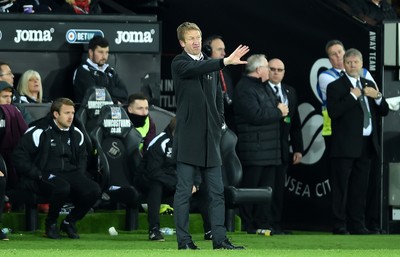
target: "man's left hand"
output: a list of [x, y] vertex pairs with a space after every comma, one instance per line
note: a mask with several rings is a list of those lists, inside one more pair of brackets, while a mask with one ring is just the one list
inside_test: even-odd
[[300, 163], [300, 162], [302, 158], [302, 154], [299, 152], [295, 152], [293, 155], [293, 163], [294, 165]]

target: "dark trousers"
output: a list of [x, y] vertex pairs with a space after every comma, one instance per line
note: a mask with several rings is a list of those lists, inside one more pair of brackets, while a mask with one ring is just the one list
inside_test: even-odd
[[159, 219], [160, 211], [160, 206], [162, 202], [162, 200], [169, 196], [173, 196], [174, 192], [173, 190], [169, 190], [165, 187], [163, 185], [160, 181], [150, 180], [148, 185], [146, 195], [147, 193], [148, 215], [149, 230], [155, 227], [160, 228], [160, 217]]
[[339, 229], [343, 228], [351, 231], [355, 231], [365, 229], [365, 211], [368, 183], [371, 163], [372, 143], [370, 137], [365, 137], [363, 141], [362, 152], [361, 156], [357, 158], [331, 158], [332, 174], [332, 204], [334, 223], [334, 229]]
[[138, 193], [136, 189], [132, 186], [124, 186], [120, 188], [115, 190], [108, 190], [106, 191], [109, 196], [110, 196], [110, 200], [113, 202], [120, 202], [124, 203], [129, 206], [133, 206], [136, 204], [136, 200]]
[[281, 222], [283, 206], [284, 202], [285, 182], [288, 165], [287, 163], [280, 165], [276, 167], [275, 177], [275, 181], [273, 189], [272, 198], [271, 211], [271, 215], [270, 224], [274, 230], [281, 230]]
[[203, 227], [204, 233], [211, 231], [211, 226], [209, 217], [208, 206], [208, 192], [205, 183], [200, 184], [200, 190], [194, 194], [192, 199], [191, 202], [191, 208], [193, 209], [197, 209], [200, 213], [202, 217], [203, 223]]
[[6, 184], [6, 177], [4, 176], [2, 177], [0, 177], [0, 225], [2, 221], [2, 215], [4, 207], [5, 198]]
[[369, 230], [376, 231], [380, 231], [382, 226], [381, 223], [381, 217], [380, 213], [381, 205], [381, 164], [379, 158], [375, 158], [371, 160], [371, 168], [369, 178], [369, 183], [367, 193], [366, 218], [365, 217], [366, 226]]
[[[178, 178], [176, 190], [174, 198], [174, 217], [176, 228], [178, 246], [182, 246], [192, 241], [192, 238], [189, 232], [189, 217], [190, 201], [192, 194], [192, 188], [194, 184], [194, 178], [198, 167], [179, 162], [177, 164], [177, 176]], [[218, 244], [226, 239], [225, 216], [224, 189], [222, 178], [221, 167], [212, 167], [208, 168], [199, 168], [202, 175], [203, 183], [206, 183], [206, 186], [208, 194], [208, 210], [211, 227], [211, 232], [213, 236], [213, 243]]]
[[98, 184], [84, 175], [83, 173], [76, 171], [72, 172], [61, 172], [53, 175], [56, 175], [51, 178], [45, 178], [39, 182], [39, 189], [41, 193], [49, 199], [49, 211], [46, 220], [46, 225], [56, 224], [60, 211], [63, 205], [70, 199], [74, 205], [74, 207], [70, 213], [66, 216], [66, 221], [71, 222], [75, 222], [83, 218], [100, 197], [100, 188]]
[[[270, 204], [242, 204], [239, 209], [243, 225], [248, 232], [253, 233], [257, 229], [265, 229], [270, 227], [271, 215], [271, 208]], [[245, 166], [243, 169], [242, 188], [261, 188], [270, 186], [272, 188], [272, 192], [274, 192], [275, 178], [276, 170], [276, 166]]]

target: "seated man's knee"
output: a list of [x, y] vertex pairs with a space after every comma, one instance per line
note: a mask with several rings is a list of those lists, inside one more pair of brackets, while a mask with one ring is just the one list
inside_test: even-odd
[[51, 197], [53, 197], [55, 199], [62, 201], [66, 201], [70, 196], [71, 191], [71, 187], [69, 185], [65, 184], [65, 185], [54, 187], [52, 188], [51, 193]]

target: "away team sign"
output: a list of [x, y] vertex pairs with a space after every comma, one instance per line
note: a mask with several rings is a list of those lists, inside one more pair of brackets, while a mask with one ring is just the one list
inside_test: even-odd
[[4, 20], [0, 22], [0, 50], [7, 50], [36, 51], [69, 51], [78, 45], [87, 43], [93, 36], [98, 35], [106, 37], [110, 44], [110, 48], [112, 52], [121, 52], [160, 53], [160, 41], [161, 37], [160, 32], [160, 23], [154, 22], [128, 23], [124, 22], [118, 23], [90, 22], [75, 22], [67, 21], [63, 22], [45, 21], [32, 21], [28, 22], [24, 21]]

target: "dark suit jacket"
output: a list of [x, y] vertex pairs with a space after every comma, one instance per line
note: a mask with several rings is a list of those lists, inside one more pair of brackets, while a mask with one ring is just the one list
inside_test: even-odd
[[223, 120], [223, 100], [218, 71], [224, 67], [223, 60], [215, 59], [208, 59], [201, 61], [195, 61], [184, 51], [173, 59], [171, 66], [172, 77], [174, 85], [176, 98], [176, 127], [174, 139], [173, 155], [178, 162], [182, 162], [196, 166], [205, 167], [215, 167], [222, 165], [220, 154], [220, 144]]
[[[332, 143], [331, 156], [336, 157], [355, 158], [360, 157], [362, 148], [363, 132], [363, 112], [359, 100], [355, 100], [353, 96], [350, 92], [352, 85], [347, 76], [343, 76], [328, 85], [327, 92], [327, 105], [328, 113], [331, 119], [332, 125]], [[379, 129], [380, 117], [387, 115], [389, 111], [388, 104], [383, 96], [380, 106], [376, 104], [374, 99], [368, 97], [368, 102], [370, 110], [372, 123], [372, 134], [371, 134], [376, 154], [378, 154], [380, 146], [378, 133]], [[373, 82], [360, 77], [361, 84], [365, 87], [375, 87]]]
[[[281, 139], [282, 161], [284, 163], [292, 163], [289, 157], [289, 150], [291, 144], [294, 152], [298, 152], [303, 153], [303, 144], [301, 128], [301, 123], [299, 113], [297, 108], [298, 104], [297, 95], [295, 89], [287, 84], [281, 83], [282, 92], [288, 100], [289, 110], [290, 123], [284, 121], [284, 119], [281, 120]], [[290, 136], [290, 142], [289, 139], [289, 134]]]

